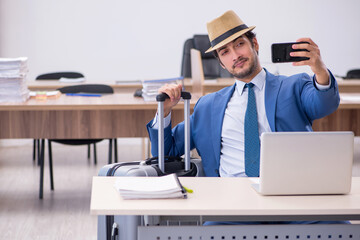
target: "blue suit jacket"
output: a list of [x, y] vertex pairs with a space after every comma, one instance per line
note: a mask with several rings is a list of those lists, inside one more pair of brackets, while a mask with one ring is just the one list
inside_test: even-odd
[[[276, 76], [266, 71], [265, 105], [266, 115], [272, 131], [312, 131], [312, 124], [313, 120], [323, 117], [335, 111], [340, 103], [337, 82], [330, 72], [331, 83], [330, 88], [326, 90], [318, 90], [314, 84], [315, 79], [304, 73], [295, 75], [289, 77], [283, 76]], [[190, 118], [191, 133], [190, 140], [190, 145], [191, 149], [196, 148], [201, 158], [206, 176], [219, 176], [219, 172], [221, 141], [221, 132], [225, 110], [235, 88], [235, 83], [233, 86], [227, 87], [217, 92], [206, 95], [199, 99]], [[181, 156], [184, 152], [184, 122], [171, 129], [171, 125], [164, 129], [165, 141], [165, 155], [176, 156]], [[158, 134], [157, 130], [152, 129], [152, 120], [147, 126], [152, 146], [152, 156], [158, 156]]]

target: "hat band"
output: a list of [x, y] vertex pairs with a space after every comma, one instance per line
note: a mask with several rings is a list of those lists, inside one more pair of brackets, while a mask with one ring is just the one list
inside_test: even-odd
[[215, 46], [222, 41], [234, 34], [240, 31], [248, 28], [249, 27], [245, 24], [241, 24], [243, 25], [240, 25], [234, 28], [229, 30], [223, 34], [216, 38], [212, 41], [211, 42], [211, 46], [213, 47]]

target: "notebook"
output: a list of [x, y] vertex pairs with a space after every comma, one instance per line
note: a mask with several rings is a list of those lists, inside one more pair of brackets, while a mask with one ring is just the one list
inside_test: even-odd
[[352, 174], [354, 136], [353, 132], [270, 132], [261, 134], [260, 174], [259, 183], [252, 186], [262, 195], [296, 195], [319, 194], [345, 194], [350, 193]]

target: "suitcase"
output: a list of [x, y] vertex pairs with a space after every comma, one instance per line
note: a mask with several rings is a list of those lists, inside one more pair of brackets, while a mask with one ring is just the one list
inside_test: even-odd
[[[159, 156], [142, 161], [127, 162], [117, 163], [106, 165], [100, 169], [98, 176], [159, 176], [172, 173], [175, 173], [179, 176], [204, 176], [202, 165], [200, 159], [190, 159], [190, 104], [191, 94], [187, 92], [182, 92], [182, 97], [184, 100], [184, 120], [185, 126], [184, 130], [185, 138], [185, 149], [184, 160], [180, 157], [174, 157], [164, 156], [164, 116], [163, 103], [168, 96], [165, 94], [159, 94], [157, 97], [158, 104], [159, 124], [158, 138], [160, 142], [158, 145], [158, 149]], [[155, 216], [138, 216], [127, 215], [123, 216], [98, 216], [98, 239], [101, 240], [133, 240], [137, 239], [137, 227], [140, 226], [157, 224], [158, 218]]]

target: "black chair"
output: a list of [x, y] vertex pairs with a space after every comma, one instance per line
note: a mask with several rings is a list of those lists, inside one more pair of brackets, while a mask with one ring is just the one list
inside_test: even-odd
[[[51, 72], [53, 73], [48, 73], [42, 74], [36, 77], [36, 80], [58, 80], [61, 78], [74, 78], [72, 79], [80, 78], [84, 78], [84, 76], [82, 73], [76, 72]], [[33, 161], [35, 161], [36, 157], [36, 153], [38, 157], [38, 164], [40, 164], [40, 140], [38, 139], [34, 139], [33, 142]], [[90, 143], [88, 146], [88, 159], [90, 159]], [[96, 161], [94, 157], [94, 161], [96, 164]]]
[[[52, 159], [52, 142], [69, 145], [87, 145], [94, 144], [94, 163], [97, 164], [96, 147], [96, 143], [97, 143], [105, 139], [48, 139], [48, 144], [49, 164], [50, 174], [51, 190], [55, 189], [54, 188], [53, 180]], [[82, 84], [78, 85], [68, 86], [58, 89], [62, 93], [87, 93], [108, 94], [113, 94], [114, 92], [113, 88], [107, 85], [99, 84]], [[108, 164], [112, 163], [112, 153], [113, 139], [114, 141], [114, 162], [118, 162], [117, 149], [117, 139], [116, 138], [112, 139], [109, 139], [109, 147]], [[89, 147], [88, 149], [88, 155], [89, 153]]]
[[52, 73], [48, 73], [37, 76], [36, 80], [59, 80], [61, 78], [70, 78], [74, 79], [79, 78], [84, 78], [84, 75], [82, 73], [74, 72], [54, 72]]
[[[67, 93], [86, 93], [109, 94], [113, 94], [114, 92], [113, 88], [110, 86], [102, 84], [83, 84], [79, 85], [76, 85], [63, 87], [58, 90], [62, 93], [66, 94]], [[88, 145], [88, 159], [90, 154], [90, 145], [93, 144], [94, 148], [94, 161], [95, 165], [97, 162], [96, 147], [96, 143], [101, 141], [104, 139], [49, 139], [49, 157], [52, 161], [51, 142], [55, 142], [63, 144], [72, 145]], [[119, 161], [118, 160], [117, 153], [117, 138], [113, 139], [109, 139], [109, 157], [108, 164], [112, 163], [112, 140], [114, 140], [115, 162]]]
[[347, 73], [346, 77], [343, 78], [346, 79], [360, 79], [360, 69], [351, 69], [353, 70], [349, 70]]
[[184, 44], [183, 50], [183, 54], [181, 70], [181, 76], [187, 78], [191, 78], [191, 61], [190, 50], [193, 48], [199, 50], [201, 53], [202, 62], [203, 66], [204, 76], [205, 79], [224, 78], [231, 78], [232, 76], [228, 71], [223, 69], [220, 65], [216, 57], [211, 53], [204, 53], [210, 46], [208, 35], [194, 35], [193, 38], [187, 39]]

